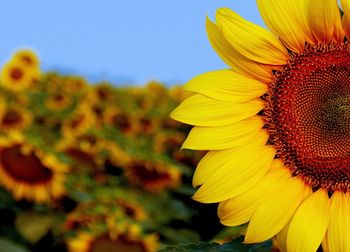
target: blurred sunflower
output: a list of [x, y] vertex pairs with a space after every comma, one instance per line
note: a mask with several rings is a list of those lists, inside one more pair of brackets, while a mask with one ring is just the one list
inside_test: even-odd
[[158, 246], [158, 240], [157, 236], [153, 234], [147, 235], [143, 235], [139, 233], [139, 228], [134, 225], [130, 225], [122, 232], [116, 234], [112, 234], [109, 232], [102, 233], [97, 231], [97, 234], [85, 232], [80, 233], [74, 238], [68, 241], [68, 251], [75, 252], [112, 252], [123, 251], [146, 252], [153, 252], [157, 250]]
[[25, 109], [25, 108], [7, 105], [6, 105], [3, 112], [0, 116], [0, 130], [4, 131], [17, 130], [22, 130], [26, 128], [31, 124], [32, 120], [32, 115], [29, 110]]
[[61, 139], [57, 144], [55, 148], [58, 151], [64, 153], [69, 157], [70, 157], [73, 162], [71, 167], [72, 171], [78, 171], [81, 169], [85, 169], [86, 167], [91, 168], [92, 171], [97, 170], [99, 166], [101, 166], [103, 162], [102, 156], [99, 153], [102, 147], [101, 144], [104, 144], [98, 139], [96, 139], [96, 142], [91, 142], [87, 137], [79, 136], [75, 137], [66, 137]]
[[135, 133], [137, 129], [136, 118], [130, 114], [126, 111], [116, 106], [110, 106], [106, 108], [106, 109], [103, 116], [103, 120], [104, 124], [115, 128], [119, 130], [123, 133], [126, 134], [130, 134]]
[[79, 94], [86, 92], [88, 87], [87, 81], [84, 78], [72, 76], [66, 79], [64, 86], [64, 90], [68, 93], [74, 93], [72, 94], [81, 93]]
[[249, 222], [245, 239], [245, 243], [259, 243], [277, 235], [277, 240], [283, 251], [316, 251], [321, 243], [325, 251], [348, 251], [350, 247], [348, 236], [350, 228], [350, 157], [350, 43], [350, 1], [341, 0], [344, 15], [341, 19], [337, 0], [320, 1], [316, 0], [256, 0], [261, 14], [271, 32], [245, 20], [229, 9], [219, 9], [216, 16], [216, 24], [207, 19], [206, 25], [210, 41], [214, 49], [232, 69], [210, 72], [194, 78], [184, 88], [197, 93], [186, 100], [172, 113], [172, 117], [184, 123], [195, 125], [182, 147], [210, 151], [200, 162], [194, 175], [193, 184], [200, 187], [193, 197], [203, 203], [220, 202], [218, 214], [223, 224], [233, 226]]
[[159, 115], [158, 117], [153, 117], [148, 115], [144, 113], [139, 113], [139, 114], [135, 116], [134, 123], [136, 124], [135, 127], [135, 132], [136, 130], [139, 134], [143, 135], [155, 133], [158, 130], [156, 129], [160, 129], [160, 119], [158, 119]]
[[76, 137], [85, 133], [90, 129], [94, 127], [96, 123], [96, 120], [94, 115], [88, 105], [84, 104], [81, 104], [72, 115], [63, 122], [62, 127], [62, 135], [65, 137]]
[[16, 135], [16, 137], [11, 138], [1, 139], [0, 144], [0, 182], [7, 190], [11, 191], [16, 200], [26, 199], [32, 201], [40, 203], [48, 202], [63, 195], [65, 191], [64, 185], [65, 175], [67, 171], [67, 167], [63, 164], [53, 155], [49, 153], [46, 153], [26, 142], [23, 137]]
[[130, 160], [130, 157], [127, 152], [122, 149], [119, 145], [114, 142], [110, 141], [103, 141], [103, 149], [108, 153], [105, 159], [105, 164], [113, 166], [115, 168], [121, 168], [125, 166]]
[[23, 64], [29, 68], [33, 69], [38, 70], [39, 68], [40, 63], [38, 58], [35, 53], [31, 50], [25, 49], [17, 51], [16, 52], [13, 56], [13, 59], [23, 63]]
[[151, 81], [146, 84], [146, 90], [150, 92], [151, 95], [159, 96], [163, 97], [166, 97], [167, 91], [166, 87], [161, 83], [156, 81]]
[[116, 200], [117, 204], [117, 205], [121, 207], [125, 215], [137, 221], [143, 221], [147, 219], [147, 214], [144, 209], [139, 203], [133, 202], [132, 201], [128, 199], [128, 200], [120, 198]]
[[94, 85], [91, 90], [93, 99], [98, 103], [107, 103], [114, 100], [114, 90], [112, 86], [110, 84], [106, 83], [99, 83], [101, 84]]
[[0, 77], [1, 83], [4, 87], [9, 89], [13, 91], [18, 91], [27, 89], [33, 82], [34, 77], [38, 77], [36, 71], [28, 67], [20, 61], [18, 60], [11, 60], [11, 61], [5, 64], [2, 68]]
[[62, 91], [57, 91], [59, 92], [49, 93], [48, 96], [45, 102], [46, 105], [49, 109], [57, 111], [61, 111], [65, 109], [71, 105], [73, 101], [72, 100], [72, 96]]
[[171, 165], [159, 162], [153, 162], [148, 160], [132, 158], [126, 165], [125, 170], [125, 174], [131, 184], [140, 186], [147, 190], [154, 192], [159, 191], [163, 189], [171, 188], [177, 186], [180, 182], [181, 178], [181, 174], [179, 170]]

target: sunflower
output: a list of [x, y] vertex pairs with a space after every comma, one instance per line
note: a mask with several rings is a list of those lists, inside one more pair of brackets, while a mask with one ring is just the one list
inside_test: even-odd
[[93, 86], [91, 90], [92, 92], [92, 94], [91, 94], [98, 103], [104, 103], [109, 102], [114, 100], [114, 90], [112, 86], [110, 84], [106, 83], [100, 83], [100, 84]]
[[6, 105], [5, 109], [1, 115], [0, 116], [0, 130], [4, 131], [17, 130], [22, 130], [26, 128], [31, 124], [32, 120], [32, 114], [27, 110], [23, 108], [12, 106]]
[[144, 209], [139, 203], [131, 201], [130, 199], [124, 199], [120, 198], [118, 199], [117, 200], [117, 205], [122, 208], [123, 213], [129, 217], [137, 221], [143, 221], [147, 219], [147, 214]]
[[71, 116], [64, 121], [62, 127], [62, 135], [65, 137], [76, 137], [81, 135], [85, 133], [90, 129], [94, 127], [96, 123], [96, 119], [89, 106], [85, 104], [82, 104], [78, 106], [78, 107]]
[[105, 160], [105, 166], [108, 165], [116, 169], [124, 167], [129, 161], [130, 163], [130, 157], [128, 153], [122, 149], [123, 148], [116, 143], [111, 141], [103, 141], [103, 148], [107, 153]]
[[107, 107], [103, 114], [103, 120], [104, 124], [117, 129], [121, 131], [124, 134], [130, 134], [134, 133], [137, 129], [136, 118], [128, 113], [127, 111], [122, 109], [117, 106], [111, 106]]
[[39, 69], [40, 63], [38, 58], [35, 53], [31, 50], [27, 49], [23, 49], [18, 51], [13, 55], [13, 59], [17, 60], [20, 62], [21, 62], [26, 66], [33, 69]]
[[141, 135], [152, 134], [156, 132], [160, 127], [159, 128], [160, 123], [160, 119], [159, 119], [156, 117], [148, 115], [145, 113], [140, 113], [135, 116], [135, 123], [136, 123], [135, 127], [135, 131], [137, 132]]
[[77, 93], [81, 94], [85, 92], [86, 92], [88, 85], [86, 80], [80, 77], [72, 76], [70, 77], [68, 77], [64, 83], [64, 88], [66, 92], [75, 94]]
[[177, 186], [180, 182], [181, 178], [181, 174], [179, 170], [175, 167], [161, 162], [155, 162], [147, 160], [135, 158], [128, 161], [125, 168], [125, 174], [131, 184], [143, 187], [143, 188], [152, 192], [160, 191], [167, 188], [171, 188]]
[[57, 91], [59, 92], [49, 93], [48, 96], [45, 102], [46, 105], [49, 109], [57, 111], [61, 111], [65, 109], [71, 105], [73, 101], [72, 100], [72, 96], [62, 91]]
[[11, 60], [10, 62], [6, 63], [3, 67], [1, 71], [0, 80], [1, 78], [1, 85], [13, 91], [25, 90], [26, 89], [33, 83], [34, 79], [37, 75], [36, 71], [28, 67], [18, 60]]
[[211, 72], [196, 77], [185, 85], [185, 89], [196, 93], [181, 104], [171, 115], [174, 119], [194, 126], [184, 143], [182, 148], [210, 150], [198, 165], [193, 178], [193, 186], [200, 186], [194, 196], [195, 200], [205, 203], [219, 202], [218, 214], [222, 223], [229, 226], [236, 226], [249, 222], [244, 243], [258, 243], [276, 236], [282, 251], [316, 251], [322, 242], [324, 251], [350, 251], [350, 211], [350, 82], [350, 1], [341, 0], [344, 15], [341, 19], [339, 7], [336, 0], [319, 1], [315, 0], [257, 0], [258, 7], [264, 21], [271, 32], [243, 19], [236, 13], [226, 8], [217, 10], [216, 24], [207, 19], [206, 25], [209, 39], [216, 52], [229, 65], [230, 69]]
[[64, 186], [65, 174], [67, 171], [67, 167], [63, 164], [53, 155], [49, 153], [45, 153], [39, 149], [26, 142], [22, 136], [16, 134], [16, 135], [7, 139], [1, 139], [0, 144], [0, 182], [7, 190], [11, 191], [16, 200], [26, 199], [30, 201], [41, 203], [48, 202], [61, 196], [64, 194]]
[[158, 246], [158, 238], [156, 234], [143, 235], [139, 233], [139, 228], [134, 225], [130, 225], [122, 232], [120, 232], [116, 235], [109, 232], [83, 232], [79, 233], [76, 237], [69, 240], [68, 243], [68, 251], [75, 252], [113, 252], [124, 251], [147, 252], [153, 252], [157, 250]]
[[101, 155], [99, 155], [103, 144], [99, 139], [93, 139], [93, 137], [89, 138], [88, 136], [81, 135], [83, 136], [77, 136], [76, 138], [68, 137], [63, 138], [56, 144], [55, 149], [60, 152], [64, 153], [71, 159], [72, 163], [71, 170], [74, 171], [80, 171], [80, 169], [91, 168], [89, 169], [93, 171], [97, 170], [99, 166], [101, 166], [103, 161]]

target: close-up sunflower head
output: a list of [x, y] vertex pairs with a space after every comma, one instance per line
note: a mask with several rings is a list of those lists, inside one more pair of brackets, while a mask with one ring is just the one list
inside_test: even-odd
[[230, 69], [209, 72], [195, 77], [185, 85], [184, 89], [195, 93], [171, 113], [172, 118], [194, 126], [181, 148], [209, 151], [198, 165], [193, 178], [193, 185], [199, 188], [192, 198], [203, 203], [219, 202], [218, 214], [223, 225], [236, 226], [248, 223], [247, 231], [244, 239], [244, 243], [259, 243], [275, 237], [278, 245], [282, 251], [316, 251], [321, 244], [324, 251], [347, 251], [350, 247], [348, 236], [350, 228], [349, 174], [350, 164], [348, 144], [350, 140], [349, 122], [350, 50], [349, 38], [350, 24], [350, 1], [341, 0], [342, 15], [336, 0], [319, 1], [313, 0], [288, 1], [257, 0], [257, 5], [268, 30], [246, 20], [227, 7], [217, 10], [215, 23], [207, 19], [206, 26], [210, 44]]

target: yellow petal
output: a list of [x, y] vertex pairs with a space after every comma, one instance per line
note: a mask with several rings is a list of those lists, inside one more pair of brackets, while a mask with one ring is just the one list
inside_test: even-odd
[[[222, 224], [229, 226], [237, 226], [245, 223], [249, 221], [256, 210], [261, 203], [265, 200], [278, 184], [283, 183], [289, 179], [291, 175], [287, 169], [278, 168], [280, 169], [270, 169], [264, 177], [259, 181], [253, 187], [246, 191], [234, 197], [220, 203], [218, 209], [218, 215]], [[272, 166], [279, 161], [274, 160]]]
[[294, 177], [283, 183], [277, 185], [274, 189], [256, 210], [249, 223], [245, 239], [245, 243], [258, 243], [269, 239], [276, 235], [290, 220], [302, 201], [305, 188], [304, 182], [300, 179]]
[[233, 69], [238, 72], [244, 75], [267, 83], [271, 81], [272, 77], [272, 72], [271, 68], [265, 65], [259, 64], [245, 57], [232, 47], [230, 43], [226, 39], [217, 25], [213, 23], [207, 17], [206, 25], [208, 37], [212, 46], [217, 53], [223, 60], [227, 64]]
[[336, 251], [349, 252], [350, 250], [350, 201], [348, 193], [344, 194], [345, 193], [337, 191], [332, 195], [331, 202], [331, 215], [328, 229], [324, 240], [322, 245], [323, 245], [325, 251], [328, 252]]
[[181, 122], [193, 125], [202, 126], [219, 126], [231, 124], [250, 117], [257, 114], [264, 106], [262, 100], [253, 100], [248, 102], [242, 103], [235, 103], [220, 101], [199, 94], [195, 94], [184, 101], [172, 112], [170, 116], [174, 119]]
[[256, 80], [242, 75], [234, 71], [230, 70], [219, 70], [217, 71], [209, 72], [198, 76], [189, 81], [184, 87], [184, 89], [190, 91], [202, 94], [215, 99], [223, 101], [240, 103], [249, 101], [262, 95], [267, 92], [267, 85], [260, 82]]
[[332, 39], [336, 42], [342, 42], [344, 38], [344, 32], [342, 28], [341, 22], [340, 11], [338, 5], [337, 0], [322, 0], [324, 1], [316, 0], [309, 0], [308, 18], [312, 33], [318, 42], [325, 43], [329, 43]]
[[183, 144], [182, 148], [198, 150], [218, 150], [230, 148], [240, 146], [252, 140], [252, 139], [264, 125], [263, 119], [259, 116], [254, 116], [254, 117], [246, 119], [230, 125], [214, 127], [194, 127], [190, 132], [186, 140]]
[[310, 0], [288, 0], [291, 7], [290, 7], [293, 12], [294, 10], [294, 12], [295, 17], [298, 17], [296, 21], [299, 22], [297, 21], [301, 22], [299, 24], [302, 29], [304, 32], [305, 39], [308, 43], [313, 44], [317, 42], [313, 35], [308, 19], [308, 13], [310, 4]]
[[277, 151], [271, 146], [263, 146], [251, 144], [244, 147], [233, 150], [232, 149], [228, 149], [230, 156], [229, 162], [226, 162], [219, 166], [197, 191], [193, 197], [196, 200], [205, 203], [210, 203], [222, 201], [233, 197], [249, 189], [261, 179], [270, 167], [273, 159]]
[[304, 201], [297, 211], [291, 222], [288, 232], [287, 243], [287, 250], [291, 252], [301, 252], [299, 251], [308, 252], [315, 252], [321, 243], [324, 237], [329, 222], [330, 214], [330, 205], [327, 191], [320, 189], [314, 193], [307, 199]]
[[[193, 176], [193, 186], [195, 187], [201, 185], [217, 170], [225, 164], [232, 161], [232, 153], [236, 152], [237, 148], [232, 148], [232, 149], [217, 151], [210, 151], [202, 158], [197, 167]], [[265, 131], [259, 131], [258, 133], [251, 142], [250, 145], [264, 146], [268, 139], [268, 133]]]
[[245, 20], [240, 16], [238, 14], [227, 8], [222, 8], [217, 11], [217, 22], [221, 29], [225, 37], [232, 47], [247, 58], [255, 61], [261, 63], [273, 65], [285, 65], [289, 57], [287, 49], [284, 46], [271, 32], [257, 25]]
[[[281, 252], [287, 252], [287, 236], [291, 220], [282, 228], [282, 229], [276, 236], [277, 245]], [[309, 186], [305, 186], [304, 191], [303, 199], [302, 202], [306, 199], [313, 193], [311, 187]]]
[[341, 0], [340, 2], [343, 10], [344, 14], [342, 18], [342, 25], [343, 29], [346, 34], [347, 37], [350, 38], [350, 1], [346, 0]]
[[304, 3], [294, 0], [257, 0], [257, 4], [262, 17], [265, 23], [270, 30], [277, 35], [286, 46], [291, 50], [295, 52], [302, 52], [304, 48], [305, 42], [305, 38], [308, 36], [302, 28], [306, 28], [305, 13], [300, 7], [303, 7]]

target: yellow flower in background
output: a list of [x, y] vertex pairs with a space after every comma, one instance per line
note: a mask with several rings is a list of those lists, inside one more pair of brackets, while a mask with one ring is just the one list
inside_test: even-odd
[[76, 94], [77, 93], [81, 94], [85, 92], [86, 92], [88, 86], [87, 82], [84, 78], [73, 76], [67, 78], [64, 84], [64, 90], [68, 93], [72, 93]]
[[27, 67], [33, 69], [38, 70], [40, 66], [40, 64], [39, 60], [37, 56], [32, 50], [25, 49], [17, 51], [13, 56], [13, 59], [22, 63]]
[[181, 181], [181, 172], [175, 167], [171, 165], [160, 162], [154, 162], [147, 160], [134, 158], [129, 160], [125, 167], [125, 174], [131, 184], [141, 187], [152, 192], [155, 192], [174, 187], [178, 185]]
[[103, 120], [104, 124], [115, 128], [119, 130], [123, 133], [126, 134], [130, 134], [135, 133], [137, 129], [136, 118], [132, 115], [128, 113], [130, 111], [126, 111], [122, 109], [117, 106], [108, 106], [104, 112], [103, 115]]
[[39, 79], [40, 75], [40, 68], [39, 61], [36, 55], [33, 51], [29, 50], [19, 50], [13, 55], [12, 59], [8, 62], [2, 67], [0, 79], [3, 86], [13, 91], [17, 91], [24, 90], [30, 87], [35, 81]]
[[102, 165], [103, 159], [99, 153], [101, 150], [103, 143], [98, 138], [96, 143], [92, 143], [83, 138], [83, 136], [70, 136], [63, 138], [56, 144], [55, 149], [60, 152], [66, 154], [73, 162], [71, 166], [71, 170], [75, 172], [79, 171], [84, 170], [88, 168], [93, 171], [98, 169], [98, 167]]
[[200, 186], [193, 198], [204, 203], [220, 202], [218, 212], [221, 222], [229, 226], [236, 226], [249, 222], [245, 239], [245, 243], [259, 243], [276, 236], [282, 251], [312, 252], [317, 250], [321, 243], [325, 251], [347, 251], [350, 247], [349, 233], [350, 227], [350, 98], [350, 1], [341, 0], [344, 15], [341, 19], [337, 0], [318, 1], [314, 0], [257, 0], [261, 15], [271, 32], [245, 20], [233, 11], [225, 8], [217, 10], [216, 24], [208, 19], [206, 25], [209, 38], [214, 49], [231, 69], [210, 72], [196, 77], [186, 84], [185, 89], [196, 93], [181, 104], [172, 114], [173, 119], [195, 126], [184, 143], [183, 148], [209, 151], [199, 164], [194, 175], [193, 186]]
[[1, 81], [1, 85], [13, 91], [17, 91], [26, 89], [31, 85], [33, 81], [33, 77], [36, 76], [35, 72], [31, 69], [27, 67], [21, 62], [17, 60], [12, 60], [4, 65], [1, 70], [1, 75], [0, 77]]
[[71, 116], [65, 120], [64, 121], [62, 127], [62, 135], [65, 137], [75, 137], [81, 135], [85, 133], [91, 128], [95, 126], [95, 122], [96, 120], [90, 108], [85, 104], [81, 104]]
[[148, 218], [147, 214], [144, 209], [143, 206], [136, 202], [137, 201], [134, 202], [128, 199], [128, 200], [120, 198], [118, 199], [117, 200], [117, 205], [121, 207], [125, 215], [126, 215], [132, 219], [139, 221], [143, 221], [147, 219]]
[[52, 154], [43, 152], [43, 151], [27, 143], [21, 135], [14, 134], [14, 137], [6, 138], [0, 140], [0, 183], [13, 194], [13, 197], [17, 200], [25, 199], [39, 203], [47, 203], [61, 196], [65, 193], [64, 180], [65, 182], [65, 174], [67, 171], [67, 167], [63, 164]]
[[155, 252], [159, 245], [157, 236], [153, 234], [147, 235], [143, 235], [138, 233], [138, 228], [133, 226], [128, 226], [124, 232], [120, 233], [115, 237], [108, 232], [106, 233], [95, 234], [92, 232], [83, 232], [79, 233], [76, 237], [69, 240], [68, 243], [68, 251], [73, 252], [105, 252], [124, 251], [147, 252]]
[[61, 91], [62, 92], [57, 91], [59, 92], [49, 93], [45, 103], [48, 108], [52, 110], [59, 111], [61, 111], [65, 109], [71, 105], [73, 101], [72, 102], [72, 97], [71, 95]]
[[0, 116], [0, 131], [21, 130], [23, 130], [29, 126], [32, 122], [32, 115], [29, 110], [26, 109], [22, 107], [19, 107], [7, 105], [5, 109], [1, 115]]

